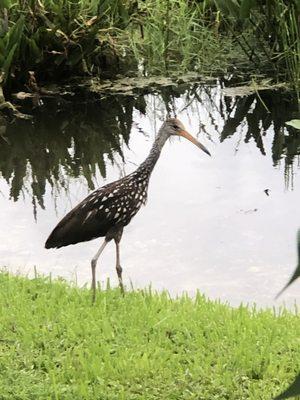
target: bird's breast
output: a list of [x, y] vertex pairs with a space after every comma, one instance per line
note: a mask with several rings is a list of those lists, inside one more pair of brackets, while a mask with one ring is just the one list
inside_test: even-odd
[[146, 204], [147, 198], [147, 189], [142, 185], [137, 184], [129, 186], [127, 191], [116, 197], [113, 203], [113, 207], [107, 212], [109, 217], [110, 213], [117, 223], [121, 223], [123, 225], [127, 225], [139, 210], [143, 204]]

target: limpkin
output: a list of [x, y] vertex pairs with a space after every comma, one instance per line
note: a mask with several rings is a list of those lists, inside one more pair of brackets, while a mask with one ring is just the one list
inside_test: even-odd
[[121, 290], [124, 293], [124, 289], [122, 279], [122, 269], [120, 263], [120, 251], [119, 247], [124, 227], [129, 224], [131, 220], [139, 210], [142, 205], [146, 203], [149, 179], [163, 147], [169, 137], [175, 135], [184, 137], [193, 143], [210, 156], [209, 151], [197, 140], [185, 130], [184, 125], [176, 118], [166, 119], [159, 131], [149, 154], [143, 163], [132, 173], [118, 180], [108, 184], [96, 190], [89, 195], [66, 215], [56, 226], [45, 243], [45, 248], [57, 248], [90, 240], [99, 237], [105, 237], [104, 241], [98, 251], [91, 261], [92, 275], [93, 302], [95, 300], [96, 288], [96, 264], [98, 259], [108, 242], [114, 239], [116, 246], [116, 269]]

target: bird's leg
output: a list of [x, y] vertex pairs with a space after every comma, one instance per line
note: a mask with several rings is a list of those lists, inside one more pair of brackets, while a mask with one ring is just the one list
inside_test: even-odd
[[119, 242], [116, 242], [116, 269], [118, 277], [119, 283], [120, 288], [122, 293], [124, 294], [124, 288], [122, 278], [122, 268], [120, 264], [120, 257]]
[[122, 294], [124, 294], [124, 288], [122, 278], [122, 268], [120, 264], [120, 243], [123, 231], [123, 229], [117, 233], [114, 238], [116, 246], [116, 269], [118, 277], [120, 289], [121, 289]]
[[96, 292], [96, 267], [97, 261], [99, 257], [104, 249], [108, 242], [107, 239], [106, 241], [105, 239], [100, 248], [93, 258], [91, 262], [92, 274], [92, 289], [93, 293], [92, 297], [93, 303], [95, 302]]

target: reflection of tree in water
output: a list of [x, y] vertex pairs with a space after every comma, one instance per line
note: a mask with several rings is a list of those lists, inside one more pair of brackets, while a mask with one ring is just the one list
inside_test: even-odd
[[245, 97], [237, 97], [234, 102], [234, 106], [231, 111], [232, 115], [227, 119], [220, 137], [221, 141], [234, 134], [238, 126], [245, 122], [247, 126], [247, 131], [244, 140], [247, 144], [252, 138], [263, 155], [266, 154], [264, 143], [264, 138], [267, 134], [267, 130], [271, 127], [274, 134], [272, 146], [272, 159], [275, 166], [282, 162], [284, 163], [284, 169], [286, 185], [292, 187], [293, 185], [293, 169], [295, 157], [300, 154], [300, 138], [295, 129], [285, 125], [285, 122], [292, 118], [297, 110], [297, 103], [292, 101], [292, 97], [278, 93], [269, 91], [267, 92], [262, 92], [259, 98], [256, 94]]
[[56, 192], [62, 189], [67, 191], [70, 177], [84, 177], [90, 189], [94, 188], [95, 173], [98, 168], [102, 176], [106, 176], [106, 159], [114, 163], [116, 154], [123, 159], [122, 148], [123, 143], [128, 144], [133, 121], [133, 111], [136, 109], [145, 114], [147, 109], [148, 118], [159, 127], [160, 121], [167, 115], [173, 116], [185, 114], [192, 119], [198, 118], [200, 131], [206, 133], [209, 139], [224, 141], [231, 137], [238, 136], [237, 151], [240, 141], [248, 142], [253, 140], [261, 153], [266, 155], [265, 137], [270, 131], [273, 135], [272, 154], [274, 166], [284, 162], [286, 184], [292, 187], [293, 169], [295, 165], [295, 156], [300, 154], [300, 135], [293, 129], [283, 123], [292, 118], [297, 106], [289, 96], [274, 92], [260, 92], [260, 97], [254, 95], [232, 98], [223, 96], [219, 86], [200, 86], [196, 84], [165, 88], [153, 96], [110, 96], [93, 103], [66, 103], [58, 112], [58, 105], [48, 106], [35, 117], [34, 124], [25, 122], [8, 125], [5, 133], [0, 128], [0, 172], [9, 184], [11, 198], [16, 201], [22, 192], [26, 191], [31, 195], [35, 213], [37, 203], [42, 207], [47, 181]]
[[[266, 91], [260, 92], [259, 96], [255, 94], [243, 97], [238, 97], [233, 98], [224, 96], [218, 88], [206, 86], [193, 85], [182, 96], [186, 105], [184, 108], [187, 112], [192, 109], [193, 114], [198, 114], [199, 124], [199, 130], [206, 133], [210, 140], [212, 137], [211, 131], [217, 132], [221, 142], [241, 132], [242, 128], [247, 132], [238, 140], [247, 143], [253, 140], [261, 153], [266, 156], [265, 142], [264, 138], [268, 133], [268, 129], [272, 128], [270, 131], [274, 135], [272, 146], [272, 156], [274, 167], [284, 162], [284, 170], [286, 185], [292, 188], [295, 162], [300, 162], [296, 157], [300, 155], [300, 134], [294, 129], [285, 125], [285, 122], [295, 117], [298, 110], [296, 102], [291, 95], [273, 91]], [[207, 129], [209, 125], [212, 129]]]
[[122, 142], [128, 144], [132, 123], [132, 113], [134, 106], [144, 111], [142, 102], [136, 103], [133, 98], [127, 97], [111, 97], [95, 103], [83, 104], [67, 104], [63, 107], [63, 111], [57, 111], [57, 105], [50, 107], [40, 114], [36, 116], [34, 124], [26, 122], [20, 122], [7, 126], [4, 138], [0, 139], [0, 173], [10, 186], [10, 196], [15, 202], [23, 191], [30, 191], [35, 211], [37, 203], [44, 208], [43, 198], [47, 182], [56, 190], [67, 189], [69, 177], [75, 177], [84, 176], [90, 189], [94, 187], [93, 178], [98, 167], [103, 177], [106, 176], [105, 158], [114, 162], [114, 157], [117, 153], [123, 159], [122, 148]]

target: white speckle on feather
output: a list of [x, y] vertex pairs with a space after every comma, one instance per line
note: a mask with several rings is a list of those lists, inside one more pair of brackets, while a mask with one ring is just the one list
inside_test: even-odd
[[99, 208], [100, 211], [104, 206], [103, 203]]
[[85, 223], [89, 218], [91, 215], [92, 213], [93, 215], [93, 210], [91, 211], [89, 211], [83, 222]]
[[108, 195], [108, 199], [109, 198], [113, 197], [113, 193], [111, 193]]
[[116, 213], [114, 217], [114, 218], [118, 218], [120, 214], [118, 213]]
[[107, 197], [105, 195], [102, 199], [102, 201], [108, 200], [107, 199]]
[[106, 207], [105, 212], [108, 213], [109, 211], [108, 207], [107, 209]]

